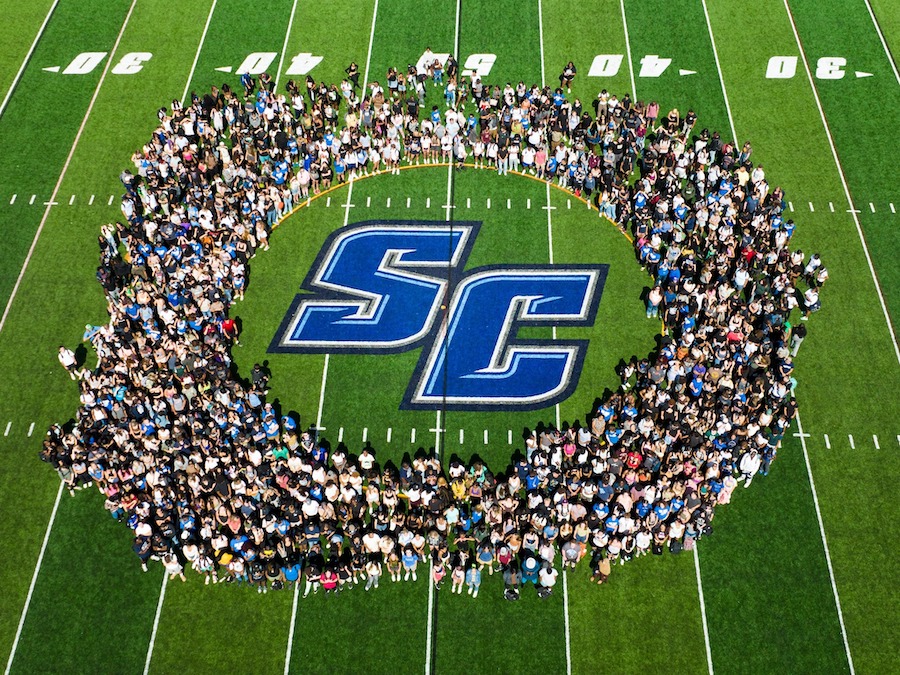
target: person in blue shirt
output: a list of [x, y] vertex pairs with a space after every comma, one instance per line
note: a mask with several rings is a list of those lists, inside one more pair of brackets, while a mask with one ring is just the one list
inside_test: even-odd
[[475, 598], [477, 597], [482, 579], [481, 571], [476, 566], [474, 561], [470, 561], [465, 577], [467, 588], [467, 593]]

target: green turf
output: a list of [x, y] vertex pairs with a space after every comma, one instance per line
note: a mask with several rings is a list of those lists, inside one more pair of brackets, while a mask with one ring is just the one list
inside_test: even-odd
[[[782, 1], [708, 4], [739, 137], [751, 139], [774, 184], [783, 184], [796, 208], [797, 246], [821, 252], [833, 274], [797, 364], [801, 413], [855, 663], [860, 672], [892, 670], [897, 649], [893, 548], [897, 530], [890, 476], [896, 473], [897, 363], [805, 73], [783, 82], [763, 78], [769, 55], [797, 53]], [[0, 340], [0, 433], [12, 421], [10, 435], [0, 437], [0, 512], [17, 514], [0, 520], [0, 644], [10, 647], [58, 483], [35, 457], [46, 425], [71, 416], [78, 394], [55, 360], [55, 345], [78, 343], [84, 323], [104, 320], [104, 301], [94, 280], [96, 228], [117, 216], [116, 207], [86, 206], [83, 195], [118, 193], [117, 174], [153, 128], [155, 107], [181, 95], [210, 3], [185, 5], [174, 25], [163, 2], [139, 2], [118, 53], [151, 50], [155, 55], [138, 76], [108, 76], [24, 281]], [[801, 447], [790, 437], [771, 473], [720, 511], [714, 536], [701, 542], [700, 550], [713, 659], [717, 672], [843, 671], [846, 663]], [[95, 494], [63, 498], [13, 668], [21, 672], [135, 672], [143, 667], [162, 570], [142, 575], [128, 548], [127, 531], [109, 520]], [[97, 1], [86, 6], [62, 1], [0, 126], [0, 292], [4, 303], [44, 209], [26, 198], [48, 198], [103, 67], [82, 78], [44, 73], [40, 67], [66, 64], [79, 51], [110, 49], [129, 3]], [[589, 588], [584, 568], [568, 576], [573, 670], [702, 672], [706, 666], [693, 560], [686, 554], [641, 560], [616, 570], [606, 588]], [[877, 74], [872, 78], [817, 83], [890, 306], [896, 272], [887, 203], [896, 199], [889, 150], [878, 141], [897, 89], [863, 3], [792, 4], [808, 56], [845, 55], [853, 68]], [[154, 670], [282, 672], [290, 623], [290, 592], [261, 597], [227, 585], [208, 590], [192, 579], [168, 587], [152, 663]], [[424, 665], [427, 585], [419, 583], [299, 602], [292, 663], [297, 672], [420, 671]], [[476, 602], [438, 593], [434, 650], [438, 671], [561, 671], [565, 666], [562, 590], [544, 604], [527, 594], [518, 605], [501, 601], [490, 578]], [[728, 132], [728, 120], [699, 2], [627, 2], [626, 7], [635, 67], [646, 53], [675, 59], [661, 79], [636, 78], [638, 97], [699, 111], [702, 125]], [[342, 224], [346, 187], [291, 219], [273, 236], [273, 249], [253, 264], [251, 292], [235, 312], [246, 320], [245, 345], [234, 354], [242, 369], [264, 354], [266, 345], [327, 230]], [[587, 14], [580, 4], [550, 0], [543, 2], [546, 78], [551, 85], [568, 57], [580, 67], [574, 91], [586, 104], [602, 85], [621, 95], [630, 87], [626, 62], [612, 81], [586, 77], [594, 53], [625, 53], [618, 2], [603, 0]], [[357, 445], [367, 424], [382, 457], [408, 449], [409, 427], [388, 447], [383, 427], [396, 417], [397, 397], [356, 398], [341, 409], [363, 369], [401, 393], [418, 353], [387, 357], [377, 371], [347, 357], [333, 358], [323, 415], [326, 437], [350, 417], [345, 432]], [[475, 50], [499, 55], [490, 81], [540, 77], [535, 3], [462, 6], [460, 61]], [[238, 78], [213, 69], [239, 63], [251, 51], [280, 51], [291, 3], [284, 1], [247, 6], [222, 1], [217, 8], [192, 86], [198, 90]], [[299, 4], [286, 56], [305, 50], [326, 58], [313, 74], [333, 80], [352, 58], [364, 66], [373, 4]], [[583, 389], [560, 407], [563, 420], [582, 415], [592, 396], [611, 384], [615, 355], [647, 352], [652, 331], [628, 286], [643, 281], [631, 259], [612, 267], [601, 307], [634, 319], [640, 338], [595, 328]], [[383, 79], [386, 67], [415, 61], [428, 43], [436, 51], [453, 51], [455, 2], [444, 0], [423, 10], [412, 2], [380, 2], [370, 79]], [[457, 219], [466, 215], [459, 200], [472, 196], [474, 216], [524, 229], [528, 241], [509, 256], [546, 254], [546, 212], [537, 210], [545, 194], [538, 183], [463, 173], [456, 177]], [[372, 196], [371, 214], [396, 217], [411, 196], [410, 216], [442, 219], [447, 169], [420, 169], [356, 184], [350, 218], [361, 219], [366, 196]], [[555, 261], [580, 261], [584, 255], [628, 256], [626, 242], [592, 213], [552, 193]], [[273, 393], [311, 423], [317, 414], [322, 357], [273, 356]], [[50, 3], [18, 8], [6, 27], [19, 41], [3, 53], [20, 60]], [[467, 415], [465, 445], [490, 426], [491, 457], [507, 457], [503, 418]], [[471, 264], [506, 261], [502, 224], [488, 233]], [[898, 10], [881, 0], [873, 3], [891, 45], [896, 45]], [[534, 214], [521, 215], [521, 201], [530, 197]], [[446, 451], [461, 447], [448, 431]], [[507, 195], [517, 206], [504, 214]], [[682, 78], [678, 67], [699, 71]], [[270, 313], [277, 323], [258, 325]]]
[[19, 3], [5, 8], [4, 20], [0, 27], [0, 43], [5, 46], [0, 54], [0, 101], [4, 100], [12, 86], [16, 77], [53, 3], [52, 0], [41, 0], [40, 2], [26, 3]]

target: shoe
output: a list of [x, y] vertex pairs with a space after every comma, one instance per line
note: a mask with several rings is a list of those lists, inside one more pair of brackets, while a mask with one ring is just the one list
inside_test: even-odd
[[478, 592], [478, 590], [475, 590], [473, 594], [473, 598], [477, 598]]
[[467, 591], [467, 592], [470, 596], [473, 592], [473, 591], [472, 587], [469, 587]]
[[417, 581], [417, 575], [414, 571], [412, 574], [412, 579], [413, 581]]

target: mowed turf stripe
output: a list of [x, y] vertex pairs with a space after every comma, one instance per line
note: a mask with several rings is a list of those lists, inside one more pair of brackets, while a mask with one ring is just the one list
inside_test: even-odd
[[[851, 217], [845, 213], [817, 212], [794, 214], [798, 224], [794, 245], [808, 252], [820, 251], [832, 274], [823, 292], [823, 309], [809, 321], [810, 334], [797, 359], [798, 396], [807, 433], [813, 434], [808, 444], [850, 642], [857, 668], [885, 666], [883, 645], [892, 641], [886, 628], [896, 617], [890, 582], [891, 557], [882, 544], [897, 535], [895, 509], [879, 483], [872, 484], [871, 477], [897, 471], [896, 456], [876, 450], [870, 440], [849, 455], [848, 433], [894, 439], [893, 411], [897, 409], [897, 369], [884, 321]], [[808, 82], [800, 78], [774, 81], [765, 79], [765, 63], [772, 51], [782, 54], [796, 53], [796, 44], [782, 3], [773, 0], [753, 6], [710, 8], [716, 34], [726, 34], [734, 25], [743, 27], [720, 50], [739, 135], [751, 138], [774, 183], [783, 185], [796, 205], [811, 200], [819, 203], [842, 189]], [[824, 665], [847, 667], [823, 552], [811, 572], [820, 574], [822, 605], [832, 605], [831, 619], [818, 631]], [[805, 536], [821, 545], [817, 524]], [[715, 565], [708, 553], [704, 558], [704, 571]], [[834, 440], [830, 452], [824, 444], [825, 432]], [[746, 641], [734, 637], [734, 647], [742, 651]], [[874, 493], [861, 493], [860, 485], [872, 485]], [[802, 631], [798, 630], [797, 648], [803, 650]], [[762, 628], [768, 623], [762, 616], [755, 624]], [[873, 513], [872, 502], [882, 505]], [[772, 478], [779, 472], [775, 463]]]
[[42, 0], [34, 3], [21, 3], [5, 8], [4, 22], [0, 26], [0, 44], [4, 44], [4, 49], [0, 55], [0, 117], [17, 83], [17, 75], [23, 71], [32, 48], [42, 35], [41, 28], [52, 14], [56, 0]]
[[[573, 673], [591, 672], [614, 663], [613, 671], [670, 670], [702, 672], [706, 663], [701, 651], [703, 639], [697, 608], [696, 587], [688, 555], [638, 560], [614, 571], [611, 579], [602, 589], [591, 583], [586, 563], [568, 577], [569, 588]], [[582, 203], [558, 191], [551, 191], [555, 261], [561, 263], [589, 260], [611, 264], [577, 393], [561, 404], [563, 422], [586, 421], [586, 413], [595, 407], [595, 399], [618, 386], [615, 368], [620, 359], [650, 354], [660, 324], [646, 321], [641, 298], [649, 279], [636, 262], [631, 244], [610, 222], [587, 210]], [[631, 90], [624, 31], [618, 2], [604, 2], [597, 14], [606, 20], [585, 22], [577, 8], [548, 2], [544, 6], [545, 53], [554, 66], [547, 69], [548, 82], [552, 83], [557, 71], [571, 58], [579, 70], [571, 95], [580, 97], [586, 109], [601, 88], [620, 96]], [[594, 77], [588, 76], [594, 57], [599, 53], [624, 56], [614, 76]], [[645, 650], [634, 643], [635, 627], [663, 636], [664, 649]], [[559, 338], [576, 338], [575, 329], [559, 329]]]
[[[435, 655], [435, 672], [461, 673], [475, 667], [483, 672], [561, 672], [566, 670], [565, 632], [562, 582], [551, 597], [542, 602], [531, 589], [526, 589], [520, 602], [510, 603], [503, 598], [501, 577], [482, 574], [483, 587], [478, 599], [443, 593], [438, 616]], [[546, 264], [550, 261], [545, 212], [546, 189], [542, 184], [510, 175], [500, 177], [488, 171], [465, 170], [454, 174], [454, 220], [473, 219], [483, 222], [466, 269], [499, 264]], [[464, 2], [461, 9], [459, 59], [462, 68], [469, 53], [496, 54], [496, 60], [489, 74], [481, 79], [487, 84], [502, 87], [522, 81], [528, 86], [541, 82], [538, 6], [535, 0], [526, 3], [506, 1], [475, 5]], [[493, 471], [506, 471], [512, 453], [506, 437], [511, 427], [515, 447], [523, 448], [523, 432], [540, 421], [555, 425], [555, 409], [551, 407], [528, 412], [502, 412], [486, 413], [446, 411], [443, 425], [448, 429], [445, 456], [454, 451], [466, 462], [475, 453], [484, 459]], [[520, 338], [552, 339], [549, 327], [519, 330]], [[465, 643], [470, 657], [464, 662], [459, 659], [459, 645]], [[483, 445], [483, 429], [488, 429], [490, 443]], [[464, 208], [471, 197], [472, 208]]]
[[[816, 86], [836, 147], [848, 186], [864, 232], [884, 297], [896, 331], [900, 313], [900, 265], [896, 265], [898, 214], [891, 214], [889, 202], [900, 203], [900, 193], [896, 179], [896, 160], [893, 144], [885, 138], [892, 123], [894, 111], [900, 107], [900, 88], [864, 3], [850, 3], [828, 0], [813, 9], [803, 2], [789, 3], [802, 43], [814, 72]], [[846, 59], [845, 74], [839, 79], [819, 79], [817, 64], [821, 57], [837, 57]], [[872, 74], [865, 77], [857, 77], [856, 72]]]
[[[353, 672], [356, 663], [373, 672], [422, 672], [425, 657], [428, 568], [420, 565], [418, 582], [392, 584], [387, 573], [382, 577], [379, 589], [366, 592], [359, 586], [337, 597], [324, 597], [323, 593], [299, 599], [291, 662], [292, 672]], [[411, 457], [417, 449], [431, 450], [435, 435], [427, 430], [435, 425], [433, 412], [399, 412], [399, 403], [418, 356], [417, 351], [390, 355], [330, 355], [322, 419], [325, 430], [321, 435], [334, 449], [342, 442], [350, 453], [358, 454], [368, 442], [381, 464], [390, 460], [398, 467], [407, 452]], [[425, 207], [425, 195], [444, 180], [445, 170], [437, 168], [403, 171], [400, 176], [382, 175], [354, 183], [350, 223], [368, 220], [431, 219], [434, 214]], [[332, 192], [332, 210], [343, 219], [348, 187]], [[318, 253], [327, 231], [311, 237], [314, 255]], [[310, 359], [313, 355], [279, 355], [282, 362]], [[406, 209], [405, 196], [417, 195], [414, 207]], [[300, 222], [291, 243], [304, 234]], [[416, 443], [410, 443], [411, 428], [416, 428]], [[391, 442], [387, 441], [387, 428], [391, 428]], [[390, 196], [392, 207], [385, 206]]]
[[[65, 498], [58, 515], [13, 666], [39, 657], [43, 668], [78, 669], [108, 671], [122, 668], [122, 662], [140, 664], [149, 634], [158, 583], [134, 572], [134, 560], [129, 563], [127, 529], [117, 541], [115, 554], [86, 535], [106, 525], [110, 519], [88, 494], [74, 499]], [[52, 212], [46, 224], [46, 238], [41, 239], [2, 339], [19, 347], [3, 352], [26, 360], [2, 363], [1, 368], [18, 370], [18, 414], [34, 416], [40, 425], [28, 452], [13, 470], [15, 490], [35, 488], [30, 498], [36, 513], [42, 513], [34, 495], [57, 484], [55, 476], [34, 459], [46, 421], [66, 419], [78, 406], [73, 384], [60, 376], [52, 355], [58, 342], [76, 343], [86, 318], [96, 323], [106, 320], [101, 297], [92, 275], [97, 256], [93, 246], [98, 225], [115, 214], [97, 207], [77, 206]], [[164, 97], [175, 81], [186, 77], [186, 66], [179, 73], [178, 60], [182, 52], [191, 53], [199, 37], [191, 20], [156, 43], [156, 56], [165, 62], [167, 56], [174, 61], [118, 87], [103, 88], [67, 175], [77, 182], [80, 172], [97, 171], [92, 162], [102, 155], [104, 143], [120, 142], [132, 132], [122, 131], [119, 120], [146, 115], [142, 100]], [[137, 6], [121, 44], [125, 49], [142, 44], [169, 13], [161, 2]], [[81, 655], [80, 663], [71, 648], [87, 632], [104, 646]], [[73, 581], [70, 566], [53, 563], [61, 557], [80, 560], [83, 578]], [[131, 603], [138, 613], [129, 629], [117, 611]], [[22, 363], [32, 363], [31, 387], [22, 387]], [[49, 646], [43, 639], [46, 625], [57, 625], [57, 633]], [[79, 609], [59, 623], [59, 606]], [[190, 19], [194, 11], [199, 20], [206, 8], [199, 4], [184, 15]], [[119, 166], [127, 166], [127, 154], [123, 151]], [[140, 611], [145, 605], [150, 608], [146, 616]], [[4, 543], [14, 539], [4, 532]], [[65, 259], [64, 270], [57, 267]]]
[[[428, 567], [420, 566], [418, 582], [393, 585], [384, 575], [380, 589], [366, 593], [359, 587], [338, 598], [315, 596], [299, 599], [290, 668], [295, 672], [352, 672], [358, 663], [373, 672], [421, 672], [426, 656]], [[380, 462], [391, 461], [398, 467], [405, 453], [413, 454], [419, 447], [428, 450], [434, 446], [434, 413], [425, 412], [400, 412], [398, 408], [420, 350], [395, 355], [331, 355], [322, 412], [325, 439], [335, 448], [342, 441], [351, 453], [359, 453], [368, 442], [374, 448]], [[326, 57], [313, 74], [319, 81], [340, 82], [350, 61], [355, 61], [371, 82], [378, 81], [386, 88], [385, 73], [391, 65], [404, 72], [407, 64], [416, 62], [427, 43], [440, 52], [444, 20], [452, 26], [453, 8], [449, 4], [416, 22], [408, 20], [414, 9], [410, 3], [379, 3], [373, 29], [371, 4], [366, 13], [346, 7], [336, 9], [348, 27], [341, 40], [334, 40], [328, 23], [306, 22], [296, 50]], [[357, 181], [351, 191], [346, 186], [330, 194], [332, 206], [350, 224], [361, 221], [410, 219], [443, 220], [438, 207], [446, 181], [446, 169], [406, 170], [398, 176], [384, 175]], [[316, 238], [315, 243], [317, 253], [324, 239]], [[418, 40], [404, 32], [413, 28]], [[416, 441], [410, 442], [412, 429], [416, 430]], [[313, 358], [286, 354], [286, 358]], [[335, 649], [343, 656], [335, 660]], [[434, 208], [425, 206], [429, 198]]]
[[[716, 65], [702, 7], [699, 1], [674, 3], [657, 0], [625, 0], [625, 10], [629, 29], [637, 98], [646, 102], [656, 100], [660, 105], [659, 119], [662, 120], [671, 108], [677, 108], [683, 117], [692, 108], [698, 115], [694, 133], [704, 128], [719, 132], [724, 140], [730, 136], [728, 119], [718, 79]], [[657, 57], [672, 60], [660, 75], [655, 76], [652, 61]], [[621, 99], [625, 92], [616, 92]]]
[[868, 0], [870, 4], [896, 64], [900, 53], [900, 8], [894, 3], [889, 0]]
[[[67, 75], [42, 71], [42, 67], [57, 66], [63, 68], [82, 51], [110, 51], [131, 3], [125, 0], [100, 0], [87, 6], [76, 3], [60, 3], [0, 120], [0, 229], [4, 234], [4, 244], [0, 249], [0, 306], [5, 307], [44, 211], [44, 202], [48, 201], [103, 69], [105, 61], [87, 75]], [[32, 195], [36, 195], [34, 204], [30, 204]]]
[[[0, 506], [4, 513], [18, 515], [0, 520], [0, 577], [6, 589], [0, 602], [0, 643], [4, 653], [9, 653], [59, 484], [35, 459], [48, 420], [70, 414], [69, 408], [78, 401], [74, 388], [66, 387], [67, 378], [56, 372], [55, 348], [61, 338], [52, 327], [56, 316], [64, 314], [63, 310], [41, 310], [37, 307], [56, 291], [59, 278], [54, 262], [46, 274], [47, 286], [37, 299], [23, 300], [19, 324], [12, 313], [0, 340], [0, 372], [4, 372], [0, 386], [0, 415], [6, 422], [0, 470], [6, 478], [0, 486]], [[122, 26], [128, 3], [99, 3], [84, 14], [75, 10], [56, 16], [66, 22], [49, 26], [21, 85], [0, 125], [0, 146], [4, 146], [0, 163], [8, 162], [0, 172], [4, 181], [21, 174], [13, 166], [20, 163], [26, 175], [32, 170], [44, 176], [45, 200], [58, 176], [63, 157], [70, 148], [75, 130], [100, 75], [58, 82], [56, 93], [72, 98], [72, 107], [59, 106], [52, 95], [53, 87], [36, 65], [43, 59], [62, 63], [64, 43], [71, 57], [72, 31], [82, 30], [87, 43], [103, 44], [109, 50]], [[44, 207], [36, 205], [33, 219], [9, 206], [0, 210], [0, 225], [6, 226], [1, 256], [11, 256], [3, 261], [2, 274], [15, 279]], [[44, 123], [56, 121], [60, 126], [60, 136], [42, 126], [41, 115], [31, 118], [31, 114], [44, 111]], [[29, 156], [28, 149], [43, 153], [47, 166], [37, 170], [33, 166], [42, 158]], [[46, 352], [34, 351], [34, 344], [44, 341]], [[60, 143], [60, 148], [44, 146], [48, 138]], [[27, 337], [17, 333], [21, 326], [31, 332]], [[40, 322], [39, 317], [50, 317], [50, 327]], [[23, 134], [16, 143], [12, 137], [17, 130]], [[46, 408], [55, 409], [54, 415], [47, 415]], [[6, 304], [10, 283], [2, 300]], [[92, 270], [84, 282], [89, 283], [93, 275]], [[32, 107], [27, 105], [30, 90]], [[75, 327], [72, 336], [82, 332]], [[11, 255], [18, 246], [19, 254]]]
[[[205, 588], [193, 574], [187, 584], [172, 583], [168, 585], [149, 668], [151, 672], [170, 672], [177, 669], [205, 672], [249, 669], [255, 672], [281, 672], [290, 614], [290, 593], [272, 594], [260, 598], [254, 589], [226, 586]], [[257, 4], [250, 8], [220, 2], [216, 7], [190, 89], [201, 95], [213, 84], [227, 83], [239, 91], [239, 75], [218, 73], [214, 68], [231, 65], [236, 68], [250, 52], [280, 52], [287, 32], [291, 3], [275, 2]], [[245, 368], [238, 347], [234, 354], [240, 368]], [[221, 617], [243, 617], [247, 620], [222, 622]], [[238, 303], [234, 315], [240, 317], [242, 306]], [[262, 644], [270, 645], [269, 649], [259, 649]], [[220, 649], [223, 642], [228, 644], [228, 649]]]
[[[619, 98], [630, 91], [629, 71], [623, 25], [618, 0], [600, 0], [592, 5], [590, 13], [586, 15], [584, 4], [575, 0], [551, 0], [542, 3], [544, 31], [545, 64], [547, 84], [557, 87], [559, 74], [570, 59], [578, 70], [569, 99], [579, 98], [586, 112], [592, 113], [591, 103], [602, 89], [616, 93]], [[591, 76], [590, 72], [594, 59], [597, 55], [608, 55], [621, 58], [620, 64], [613, 75]]]

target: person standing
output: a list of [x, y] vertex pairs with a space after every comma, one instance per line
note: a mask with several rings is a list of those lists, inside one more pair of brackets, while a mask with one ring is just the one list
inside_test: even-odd
[[796, 356], [800, 346], [804, 340], [807, 334], [807, 330], [805, 324], [799, 324], [798, 326], [794, 327], [791, 332], [790, 344], [791, 352], [790, 351], [792, 357]]

